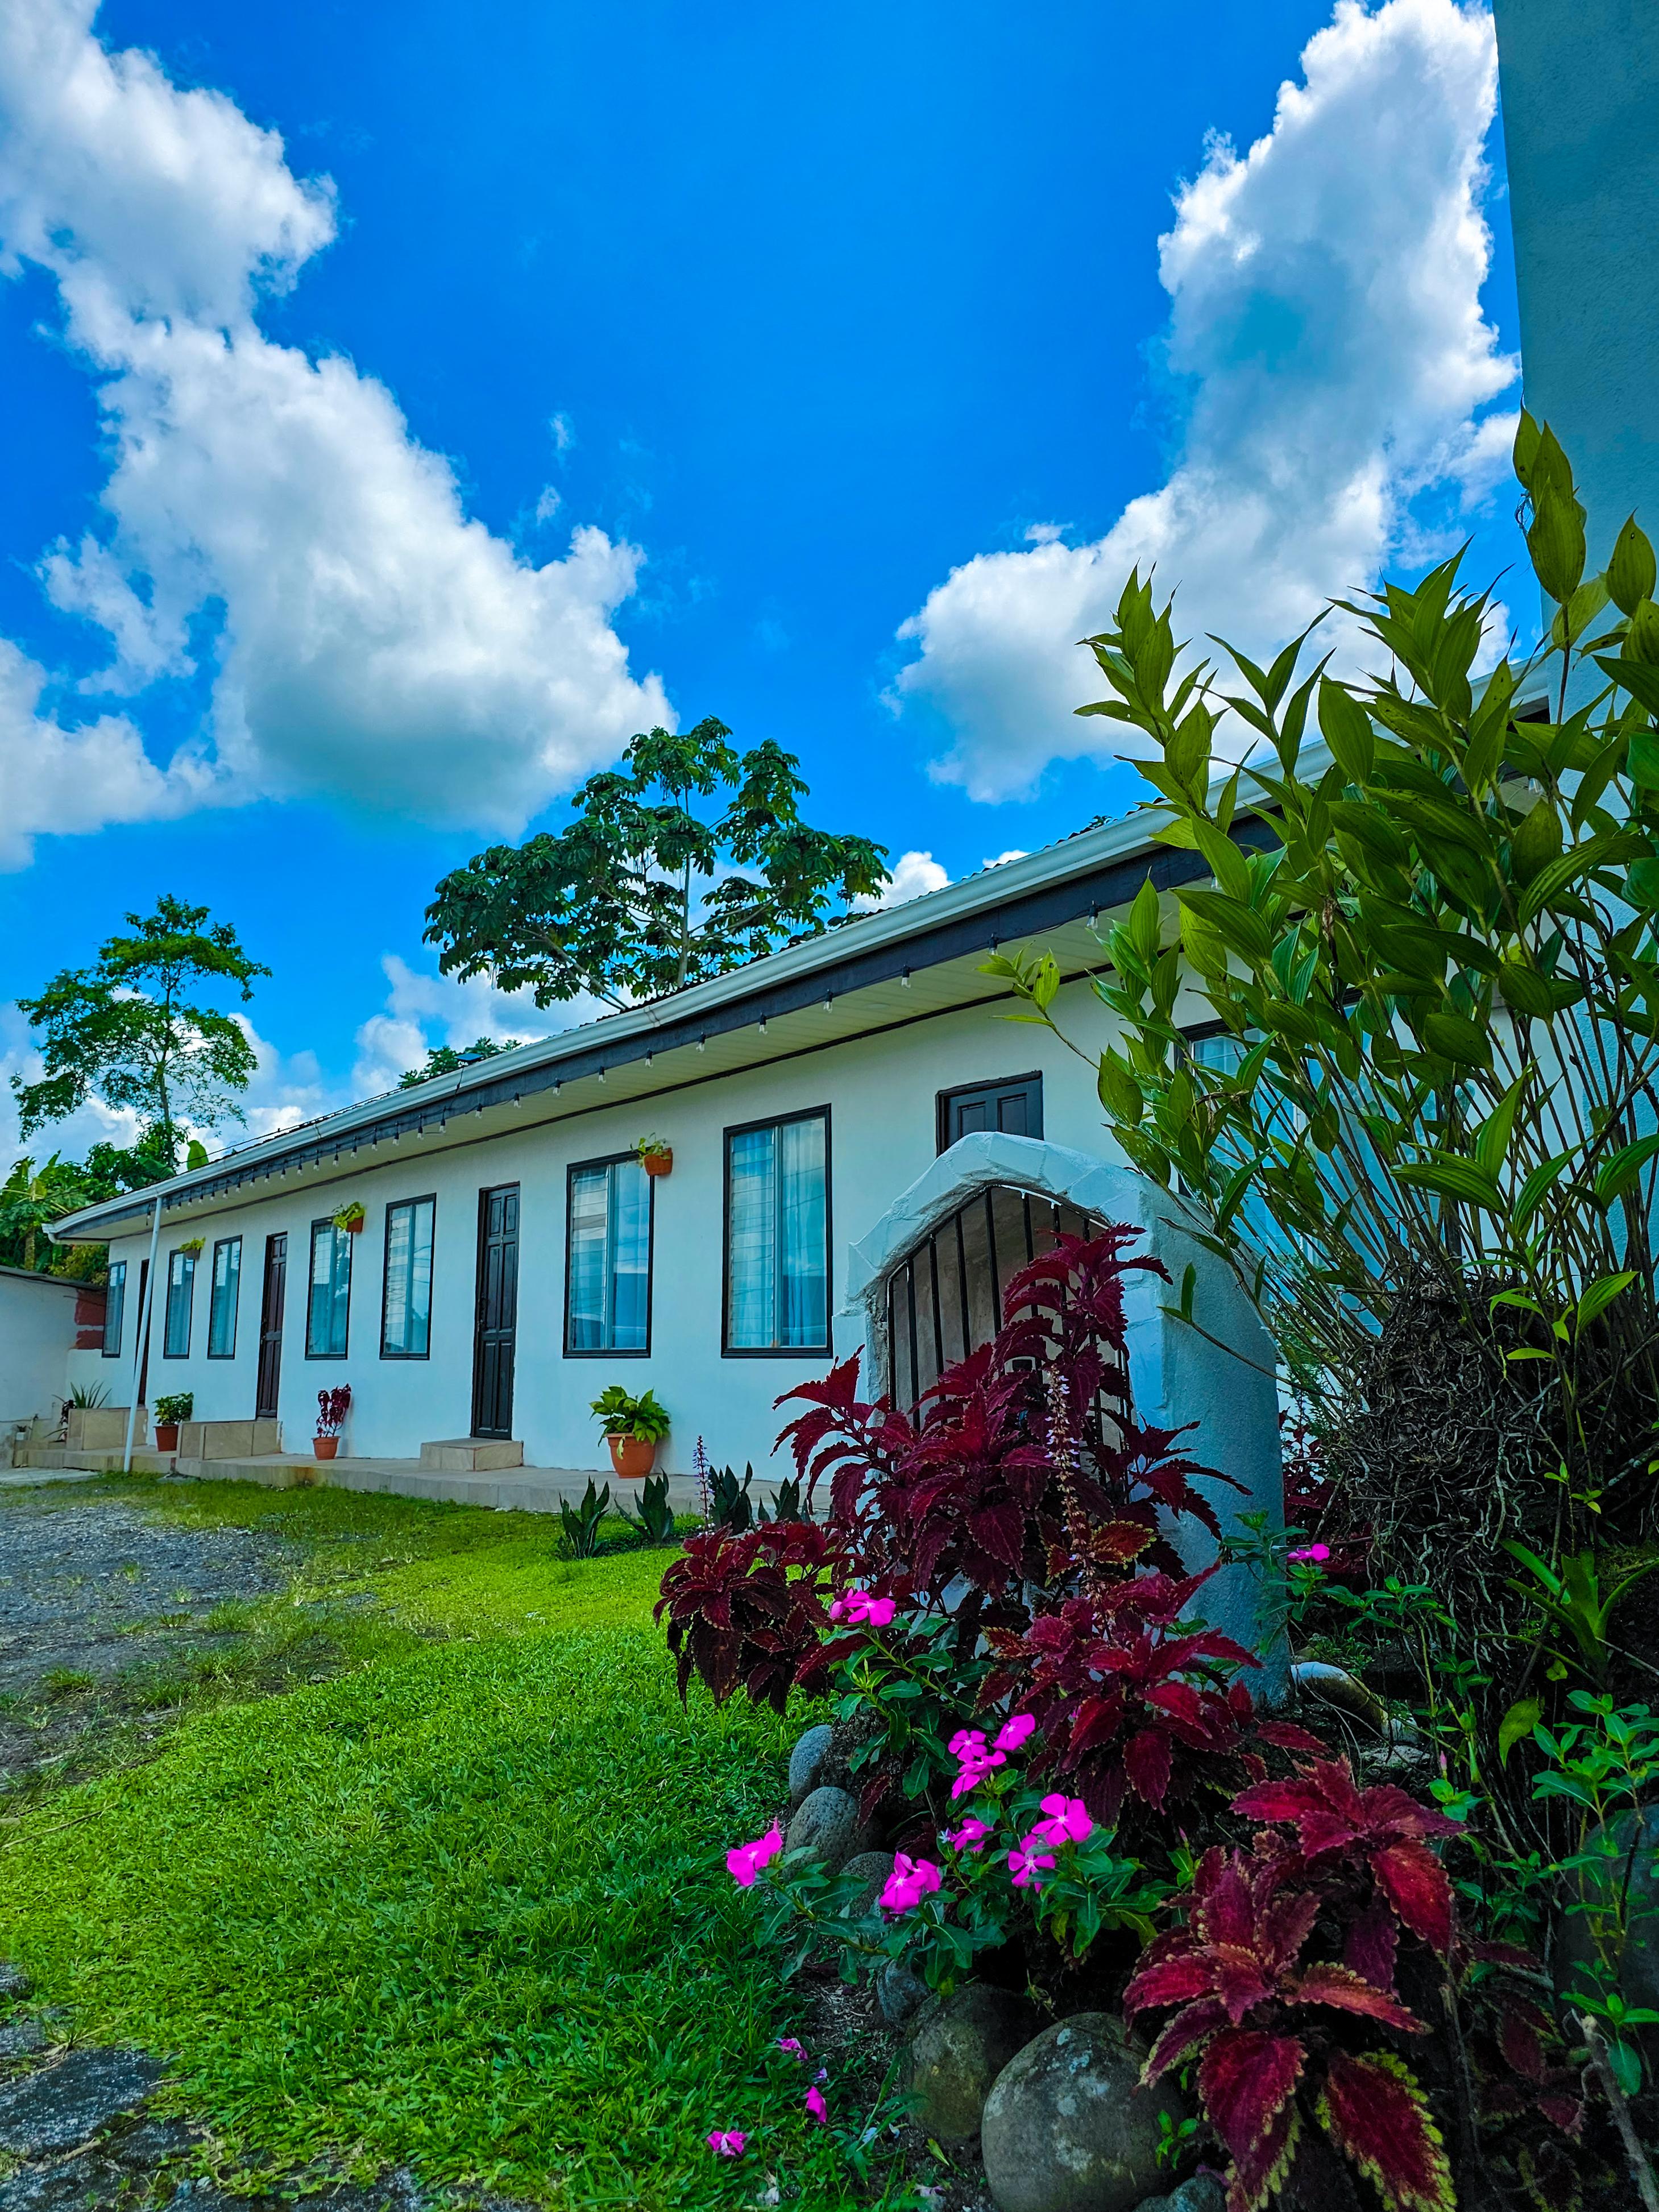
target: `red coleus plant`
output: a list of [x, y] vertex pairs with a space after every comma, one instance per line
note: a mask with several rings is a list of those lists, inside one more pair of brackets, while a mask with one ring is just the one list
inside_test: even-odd
[[[1250, 1851], [1208, 1851], [1183, 1899], [1187, 1923], [1150, 1945], [1124, 1997], [1128, 2014], [1175, 2006], [1146, 2063], [1148, 2081], [1194, 2059], [1205, 2113], [1232, 2160], [1228, 2212], [1255, 2212], [1293, 2180], [1299, 2162], [1316, 2171], [1333, 2145], [1373, 2186], [1389, 2212], [1452, 2212], [1450, 2168], [1425, 2096], [1405, 2058], [1378, 2037], [1410, 2038], [1427, 2032], [1398, 1993], [1396, 1971], [1401, 1938], [1445, 1957], [1452, 1940], [1451, 1887], [1427, 1838], [1455, 1832], [1455, 1824], [1389, 1785], [1361, 1790], [1344, 1760], [1319, 1760], [1287, 1783], [1258, 1783], [1234, 1800], [1234, 1811], [1294, 1828], [1295, 1842], [1264, 1829]], [[1310, 2203], [1338, 2202], [1316, 2185], [1303, 2195]]]
[[720, 1701], [741, 1686], [755, 1704], [769, 1704], [781, 1714], [791, 1688], [818, 1653], [830, 1624], [822, 1585], [836, 1577], [845, 1564], [835, 1534], [811, 1522], [773, 1522], [738, 1534], [720, 1530], [690, 1537], [665, 1574], [653, 1617], [667, 1616], [666, 1640], [676, 1659], [679, 1692], [684, 1697], [694, 1669]]
[[983, 1704], [1009, 1703], [1036, 1716], [1042, 1734], [1036, 1768], [1064, 1777], [1101, 1824], [1117, 1823], [1128, 1795], [1156, 1812], [1188, 1799], [1200, 1785], [1233, 1793], [1249, 1776], [1265, 1779], [1266, 1768], [1253, 1746], [1266, 1742], [1304, 1753], [1324, 1750], [1320, 1740], [1296, 1724], [1259, 1720], [1246, 1683], [1229, 1675], [1259, 1663], [1240, 1644], [1217, 1631], [1181, 1629], [1180, 1619], [1215, 1568], [1178, 1579], [1153, 1571], [1124, 1583], [1095, 1582], [1088, 1592], [1034, 1620], [1024, 1636], [993, 1630], [988, 1638], [1000, 1662], [982, 1687]]

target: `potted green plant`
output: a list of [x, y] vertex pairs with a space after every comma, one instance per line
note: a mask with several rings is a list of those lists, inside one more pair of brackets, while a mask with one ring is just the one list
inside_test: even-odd
[[181, 1253], [193, 1255], [199, 1255], [204, 1249], [204, 1237], [198, 1237], [183, 1242], [176, 1248]]
[[319, 1412], [313, 1443], [314, 1457], [319, 1461], [331, 1461], [337, 1456], [339, 1437], [350, 1407], [352, 1394], [349, 1383], [343, 1383], [334, 1388], [319, 1390], [318, 1396]]
[[170, 1453], [177, 1451], [179, 1425], [191, 1418], [193, 1412], [193, 1393], [189, 1391], [158, 1396], [154, 1410], [155, 1449], [161, 1452]]
[[630, 1395], [619, 1385], [612, 1385], [592, 1403], [592, 1413], [599, 1422], [610, 1448], [614, 1471], [620, 1479], [636, 1480], [650, 1474], [653, 1468], [657, 1446], [672, 1425], [668, 1413], [649, 1390], [637, 1397]]
[[653, 1134], [641, 1137], [635, 1140], [633, 1148], [639, 1158], [647, 1176], [652, 1177], [665, 1176], [672, 1173], [673, 1158], [672, 1146], [659, 1136]]
[[332, 1225], [343, 1233], [357, 1234], [364, 1227], [366, 1217], [364, 1206], [359, 1202], [352, 1200], [331, 1216]]

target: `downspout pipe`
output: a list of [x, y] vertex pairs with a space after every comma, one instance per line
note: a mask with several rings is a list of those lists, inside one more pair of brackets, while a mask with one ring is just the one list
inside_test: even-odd
[[159, 1194], [155, 1201], [148, 1267], [145, 1277], [143, 1299], [136, 1338], [122, 1473], [130, 1474], [134, 1445], [134, 1431], [138, 1410], [139, 1384], [145, 1365], [155, 1289], [157, 1251], [161, 1202]]

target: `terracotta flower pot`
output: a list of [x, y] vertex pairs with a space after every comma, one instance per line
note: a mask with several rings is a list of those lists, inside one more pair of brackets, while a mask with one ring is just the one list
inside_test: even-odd
[[313, 1450], [315, 1458], [320, 1461], [333, 1461], [337, 1455], [339, 1440], [337, 1436], [325, 1436], [319, 1434], [313, 1437]]
[[657, 1447], [655, 1442], [624, 1434], [611, 1434], [607, 1437], [615, 1473], [620, 1479], [635, 1480], [649, 1476], [653, 1468]]
[[659, 1152], [647, 1152], [641, 1156], [643, 1167], [648, 1177], [665, 1176], [672, 1173], [673, 1160], [672, 1148], [667, 1148]]
[[167, 1453], [176, 1452], [179, 1442], [179, 1424], [157, 1424], [155, 1427], [155, 1449], [160, 1452]]

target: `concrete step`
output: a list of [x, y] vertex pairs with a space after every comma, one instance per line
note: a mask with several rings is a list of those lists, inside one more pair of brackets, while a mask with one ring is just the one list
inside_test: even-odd
[[182, 1457], [219, 1460], [269, 1456], [281, 1453], [283, 1446], [279, 1423], [274, 1418], [228, 1420], [194, 1420], [180, 1425], [178, 1453]]
[[519, 1441], [471, 1437], [422, 1442], [418, 1460], [422, 1471], [443, 1474], [471, 1474], [519, 1468], [523, 1466], [523, 1446]]

